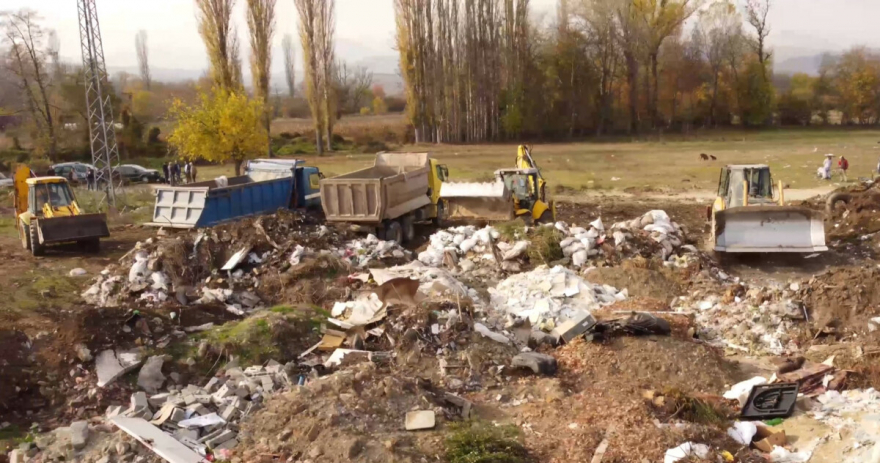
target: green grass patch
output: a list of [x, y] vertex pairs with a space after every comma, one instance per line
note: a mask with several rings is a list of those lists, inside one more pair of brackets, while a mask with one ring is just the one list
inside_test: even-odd
[[495, 426], [489, 423], [479, 422], [466, 422], [452, 425], [451, 433], [446, 437], [446, 460], [450, 463], [524, 463], [533, 461], [528, 452], [521, 442], [521, 435], [519, 429], [513, 426]]
[[530, 231], [528, 238], [530, 242], [527, 252], [532, 263], [537, 264], [542, 263], [548, 265], [552, 262], [563, 258], [564, 257], [560, 242], [563, 238], [562, 233], [554, 227], [538, 226]]
[[0, 232], [3, 236], [16, 237], [18, 236], [16, 225], [16, 221], [15, 217], [7, 216], [0, 216]]
[[525, 235], [525, 223], [521, 220], [517, 219], [515, 220], [494, 224], [494, 228], [498, 231], [502, 239], [506, 241], [511, 242], [518, 240], [523, 239]]

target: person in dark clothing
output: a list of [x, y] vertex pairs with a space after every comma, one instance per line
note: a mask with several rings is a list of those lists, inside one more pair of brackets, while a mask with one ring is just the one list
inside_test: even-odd
[[166, 183], [170, 184], [171, 183], [171, 179], [169, 175], [170, 171], [169, 167], [171, 163], [163, 163], [162, 167], [163, 171], [164, 178]]
[[181, 183], [180, 172], [180, 164], [175, 161], [171, 166], [172, 174], [173, 175], [175, 184], [179, 184]]
[[55, 176], [56, 174], [54, 167], [50, 167], [47, 172], [47, 176]]
[[88, 190], [92, 190], [96, 189], [95, 186], [95, 173], [93, 169], [92, 168], [88, 168], [87, 173], [87, 186]]

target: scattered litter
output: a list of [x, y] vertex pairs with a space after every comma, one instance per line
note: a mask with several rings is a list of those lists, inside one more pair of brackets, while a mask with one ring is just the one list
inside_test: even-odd
[[474, 330], [479, 333], [485, 337], [492, 339], [494, 341], [505, 344], [508, 344], [512, 341], [505, 336], [498, 333], [493, 332], [487, 327], [481, 323], [474, 323]]
[[727, 429], [727, 434], [737, 442], [743, 445], [749, 445], [757, 432], [757, 427], [754, 423], [737, 421], [733, 423], [733, 426]]
[[419, 411], [411, 411], [406, 414], [405, 423], [405, 430], [410, 431], [435, 428], [436, 422], [435, 412], [431, 410], [421, 410]]
[[767, 383], [767, 379], [763, 377], [757, 376], [751, 379], [735, 384], [728, 391], [723, 394], [723, 398], [730, 400], [738, 400], [741, 406], [744, 406], [752, 390], [755, 386], [762, 385]]
[[693, 457], [701, 459], [708, 459], [710, 448], [704, 444], [696, 444], [691, 442], [687, 442], [675, 448], [669, 449], [666, 452], [664, 458], [664, 463], [674, 463]]
[[103, 387], [113, 382], [126, 373], [136, 368], [141, 362], [141, 355], [139, 351], [120, 351], [106, 350], [99, 353], [95, 361], [96, 367], [96, 373], [98, 378], [97, 387]]

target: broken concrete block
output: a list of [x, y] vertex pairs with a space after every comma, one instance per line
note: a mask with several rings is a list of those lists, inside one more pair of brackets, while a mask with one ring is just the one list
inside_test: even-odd
[[234, 448], [238, 443], [237, 439], [230, 439], [213, 447], [213, 450], [217, 450], [230, 449]]
[[271, 377], [269, 376], [264, 376], [260, 378], [262, 383], [262, 388], [264, 392], [273, 392], [275, 387], [274, 383]]
[[431, 429], [435, 427], [435, 412], [431, 410], [421, 410], [419, 411], [412, 411], [407, 413], [405, 419], [405, 429], [408, 431], [414, 430]]
[[148, 400], [150, 406], [157, 407], [162, 407], [167, 401], [168, 403], [168, 398], [173, 395], [169, 393], [160, 393], [156, 394], [150, 396]]
[[513, 368], [529, 368], [536, 374], [552, 375], [556, 373], [557, 369], [557, 362], [555, 358], [549, 355], [533, 352], [525, 352], [517, 355], [513, 358], [511, 363]]
[[218, 434], [205, 442], [209, 448], [214, 448], [218, 445], [229, 440], [233, 439], [237, 437], [237, 433], [233, 431], [229, 430], [221, 430]]
[[212, 393], [216, 391], [216, 390], [220, 385], [220, 379], [215, 377], [214, 377], [209, 380], [207, 384], [205, 385], [204, 390], [210, 393]]
[[216, 399], [222, 400], [222, 399], [230, 396], [235, 395], [235, 391], [234, 391], [227, 385], [225, 384], [219, 388], [212, 396]]
[[149, 410], [149, 402], [145, 392], [137, 392], [131, 395], [131, 410], [139, 411], [145, 409]]
[[88, 422], [84, 421], [76, 421], [71, 424], [69, 428], [71, 443], [76, 450], [84, 449], [88, 441], [89, 433]]
[[567, 343], [579, 335], [584, 333], [591, 327], [596, 324], [596, 320], [589, 312], [582, 311], [575, 314], [571, 319], [567, 320], [556, 327], [551, 334], [555, 336], [560, 342], [563, 341]]
[[265, 371], [272, 374], [276, 374], [282, 371], [283, 367], [284, 366], [280, 363], [274, 360], [270, 360], [267, 364], [265, 368]]
[[538, 330], [531, 330], [529, 336], [528, 343], [529, 347], [534, 348], [544, 344], [555, 347], [557, 344], [557, 338], [551, 334]]
[[234, 405], [228, 405], [223, 411], [220, 416], [228, 422], [234, 419], [238, 414], [240, 410]]
[[141, 355], [139, 351], [123, 351], [115, 352], [112, 350], [106, 350], [99, 353], [96, 359], [96, 370], [98, 378], [98, 386], [103, 387], [111, 383], [126, 373], [136, 368], [141, 362]]
[[172, 433], [172, 437], [180, 441], [184, 438], [186, 438], [194, 441], [198, 441], [199, 437], [199, 429], [189, 429], [181, 428]]

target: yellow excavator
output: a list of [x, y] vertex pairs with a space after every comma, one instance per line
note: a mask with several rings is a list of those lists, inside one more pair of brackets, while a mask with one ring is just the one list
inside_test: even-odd
[[75, 242], [89, 252], [99, 252], [101, 238], [110, 236], [105, 214], [84, 214], [78, 204], [71, 188], [66, 179], [58, 176], [34, 177], [28, 167], [20, 166], [14, 176], [14, 199], [16, 210], [16, 224], [23, 248], [30, 250], [34, 256], [42, 255], [47, 245], [60, 243]]
[[552, 222], [556, 220], [555, 202], [547, 200], [545, 191], [546, 183], [527, 146], [521, 144], [517, 150], [517, 155], [514, 168], [497, 170], [494, 174], [494, 182], [473, 182], [461, 183], [443, 182], [440, 192], [440, 198], [445, 202], [445, 218], [453, 220], [460, 219], [499, 221], [512, 220], [519, 217], [528, 223], [541, 223]]

